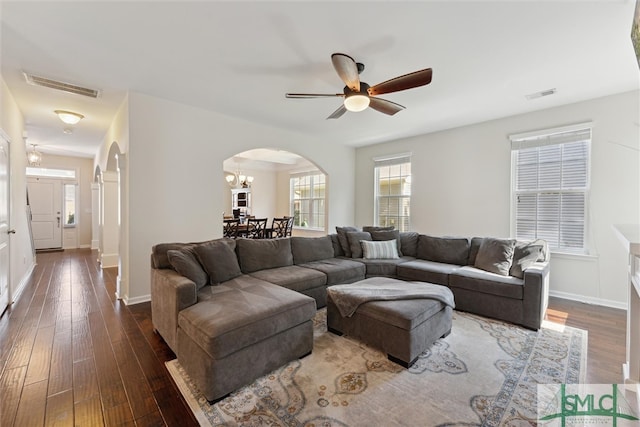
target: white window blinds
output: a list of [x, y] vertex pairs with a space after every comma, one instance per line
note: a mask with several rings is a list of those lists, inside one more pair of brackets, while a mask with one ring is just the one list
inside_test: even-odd
[[514, 172], [512, 190], [516, 238], [528, 240], [540, 238], [546, 240], [551, 248], [561, 252], [580, 253], [587, 253], [586, 236], [590, 156], [591, 128], [590, 123], [531, 134], [511, 135]]
[[390, 157], [374, 159], [375, 181], [375, 225], [382, 226], [392, 226], [401, 231], [409, 231], [410, 225], [411, 183], [411, 153]]

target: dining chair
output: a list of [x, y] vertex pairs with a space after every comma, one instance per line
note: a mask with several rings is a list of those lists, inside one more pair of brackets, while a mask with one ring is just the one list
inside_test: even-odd
[[286, 236], [292, 236], [292, 231], [294, 223], [294, 217], [292, 216], [287, 216], [286, 219], [287, 217], [289, 221], [287, 227], [287, 231]]
[[272, 234], [271, 235], [272, 238], [282, 238], [287, 236], [288, 226], [289, 222], [289, 218], [285, 217], [280, 218], [273, 218], [271, 230]]
[[239, 219], [226, 219], [222, 222], [224, 223], [223, 228], [223, 237], [236, 239], [238, 237], [238, 233], [240, 221]]
[[247, 227], [247, 238], [261, 239], [265, 238], [265, 232], [267, 224], [267, 218], [249, 218], [247, 221], [248, 226]]

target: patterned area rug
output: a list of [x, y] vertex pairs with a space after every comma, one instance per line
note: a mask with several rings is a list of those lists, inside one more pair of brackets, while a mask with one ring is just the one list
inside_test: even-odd
[[386, 359], [386, 355], [347, 337], [339, 337], [326, 331], [326, 310], [320, 310], [314, 320], [314, 348], [312, 354], [300, 360], [293, 361], [214, 405], [210, 405], [197, 390], [176, 360], [167, 362], [168, 369], [200, 423], [205, 426], [375, 426], [379, 425], [422, 426], [476, 426], [535, 425], [537, 407], [536, 384], [584, 382], [586, 373], [587, 331], [546, 322], [538, 333], [502, 322], [460, 312], [454, 312], [452, 334], [438, 341], [408, 370]]

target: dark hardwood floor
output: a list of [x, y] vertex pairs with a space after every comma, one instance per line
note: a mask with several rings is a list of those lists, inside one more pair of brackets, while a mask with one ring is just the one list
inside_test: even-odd
[[[96, 262], [96, 253], [88, 250], [72, 250], [63, 252], [37, 254], [38, 264], [25, 289], [16, 302], [0, 319], [0, 426], [38, 426], [61, 425], [92, 426], [111, 425], [168, 426], [197, 426], [196, 421], [167, 372], [164, 363], [175, 356], [158, 335], [153, 332], [150, 303], [127, 306], [114, 298], [117, 271], [113, 269], [101, 270]], [[552, 321], [589, 330], [588, 372], [587, 383], [621, 383], [625, 348], [626, 315], [624, 311], [551, 298], [547, 317]]]

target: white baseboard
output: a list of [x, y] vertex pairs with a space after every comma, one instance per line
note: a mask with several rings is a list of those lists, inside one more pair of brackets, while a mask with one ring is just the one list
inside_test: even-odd
[[137, 304], [151, 301], [151, 299], [150, 294], [137, 297], [130, 298], [128, 297], [123, 297], [122, 300], [125, 304], [126, 305], [133, 305]]
[[31, 276], [34, 271], [36, 266], [35, 259], [28, 270], [24, 275], [21, 280], [16, 289], [14, 293], [13, 290], [10, 295], [11, 299], [10, 304], [12, 304], [17, 301], [21, 294], [24, 290]]
[[102, 268], [108, 268], [117, 267], [118, 265], [118, 259], [119, 255], [117, 253], [115, 254], [101, 254], [100, 257], [100, 263]]
[[596, 305], [604, 306], [618, 309], [627, 310], [627, 304], [624, 302], [610, 300], [599, 298], [589, 297], [577, 294], [570, 293], [550, 290], [549, 295], [554, 297]]
[[82, 244], [84, 245], [80, 245], [79, 248], [82, 249], [91, 249], [91, 245], [87, 244]]

